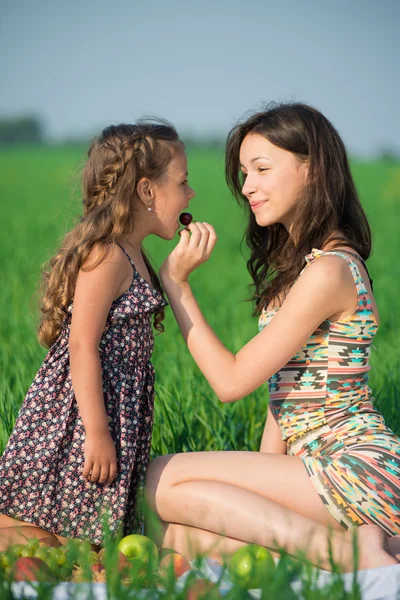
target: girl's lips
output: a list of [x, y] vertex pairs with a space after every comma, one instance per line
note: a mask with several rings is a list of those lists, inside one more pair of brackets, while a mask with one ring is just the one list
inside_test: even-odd
[[260, 201], [262, 202], [258, 202], [250, 204], [251, 209], [252, 211], [256, 210], [267, 202], [268, 201]]

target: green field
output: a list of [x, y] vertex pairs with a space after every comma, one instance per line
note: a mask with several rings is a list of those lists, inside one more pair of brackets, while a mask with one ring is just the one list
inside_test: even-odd
[[[83, 148], [40, 148], [4, 151], [0, 153], [0, 251], [2, 280], [0, 300], [0, 375], [0, 455], [4, 449], [24, 397], [45, 353], [36, 340], [37, 304], [34, 295], [37, 290], [41, 264], [53, 254], [60, 238], [72, 225], [80, 210], [80, 171], [86, 156]], [[248, 397], [235, 403], [224, 405], [219, 402], [189, 354], [168, 307], [165, 333], [157, 335], [153, 360], [156, 371], [156, 407], [153, 440], [153, 455], [183, 451], [204, 450], [258, 450], [265, 419], [268, 397], [266, 384]], [[251, 304], [247, 302], [249, 278], [245, 265], [246, 249], [240, 250], [241, 237], [245, 227], [244, 215], [227, 190], [224, 178], [222, 153], [216, 150], [195, 150], [189, 151], [189, 180], [197, 195], [190, 206], [195, 219], [210, 222], [215, 226], [219, 239], [211, 259], [190, 277], [193, 289], [208, 320], [226, 346], [235, 353], [257, 332], [257, 321], [251, 315]], [[374, 238], [374, 249], [369, 264], [381, 317], [381, 325], [371, 355], [370, 384], [378, 406], [390, 427], [400, 434], [400, 377], [400, 313], [399, 309], [400, 275], [398, 231], [400, 214], [400, 164], [353, 162], [352, 167], [361, 198], [371, 222]], [[152, 237], [145, 243], [157, 267], [176, 242], [168, 242]]]

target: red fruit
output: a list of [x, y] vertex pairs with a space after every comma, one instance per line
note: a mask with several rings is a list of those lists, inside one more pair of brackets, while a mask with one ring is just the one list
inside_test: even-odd
[[131, 566], [131, 563], [129, 559], [121, 552], [119, 552], [118, 563], [118, 569], [120, 573], [127, 569], [129, 570]]
[[161, 548], [159, 551], [159, 561], [161, 561], [166, 555], [175, 553], [175, 550], [171, 548]]
[[191, 214], [192, 213], [184, 212], [180, 215], [179, 219], [181, 224], [185, 226], [188, 226], [191, 222], [193, 218]]
[[191, 569], [190, 563], [184, 556], [179, 553], [175, 552], [170, 552], [163, 557], [160, 562], [160, 570], [166, 574], [169, 570], [171, 562], [173, 565], [173, 569], [174, 573], [177, 578], [187, 571]]
[[51, 578], [49, 567], [43, 560], [33, 557], [21, 557], [16, 560], [12, 568], [13, 578], [16, 581], [37, 581]]
[[100, 563], [95, 563], [91, 565], [91, 569], [93, 574], [101, 574], [105, 569], [105, 567]]
[[98, 558], [100, 563], [104, 565], [105, 563], [106, 550], [107, 549], [103, 548], [98, 552]]

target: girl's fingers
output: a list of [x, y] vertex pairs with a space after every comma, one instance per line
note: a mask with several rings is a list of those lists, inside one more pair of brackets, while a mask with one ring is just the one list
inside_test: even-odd
[[106, 483], [109, 477], [109, 467], [107, 464], [101, 466], [100, 476], [98, 480], [99, 483], [104, 484]]
[[207, 254], [211, 254], [212, 250], [216, 243], [218, 238], [217, 237], [215, 230], [213, 226], [207, 223], [203, 223], [204, 226], [208, 229], [209, 233], [208, 239], [207, 242]]
[[204, 223], [197, 223], [199, 229], [201, 233], [201, 238], [199, 242], [199, 249], [202, 253], [206, 252], [209, 235], [209, 231], [206, 227]]
[[191, 233], [189, 244], [191, 248], [197, 248], [201, 240], [201, 232], [199, 228], [197, 221], [196, 223], [190, 223], [188, 227]]
[[93, 483], [98, 481], [100, 474], [100, 466], [96, 464], [94, 464], [92, 469], [92, 473], [90, 477], [89, 476], [89, 481]]
[[117, 467], [116, 463], [111, 463], [110, 468], [108, 482], [107, 480], [107, 485], [109, 485], [115, 480], [117, 473]]
[[84, 469], [83, 470], [82, 475], [83, 479], [89, 480], [89, 473], [92, 471], [93, 467], [93, 462], [85, 461]]
[[180, 248], [186, 248], [189, 243], [190, 239], [190, 234], [188, 230], [187, 229], [183, 229], [179, 231], [180, 239], [179, 244], [178, 244]]

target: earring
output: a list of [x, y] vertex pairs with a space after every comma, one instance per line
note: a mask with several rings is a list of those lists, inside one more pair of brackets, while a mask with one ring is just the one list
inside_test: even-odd
[[149, 206], [147, 210], [149, 211], [152, 211], [152, 208], [150, 207]]

